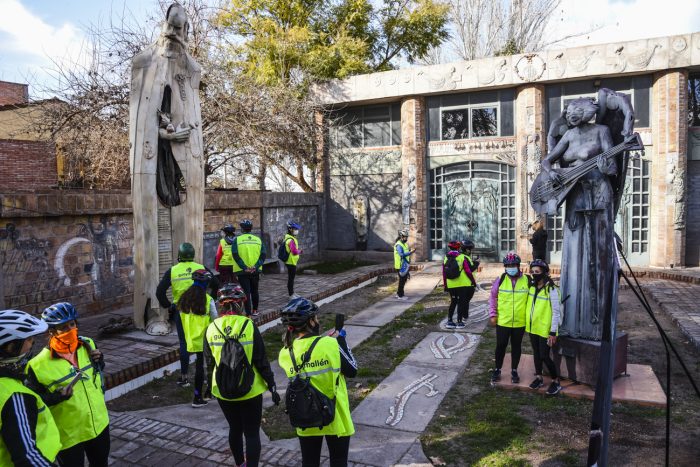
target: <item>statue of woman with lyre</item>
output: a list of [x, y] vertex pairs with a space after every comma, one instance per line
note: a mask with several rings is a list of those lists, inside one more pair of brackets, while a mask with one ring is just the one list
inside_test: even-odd
[[[617, 298], [613, 278], [618, 268], [614, 237], [614, 221], [624, 183], [628, 151], [641, 145], [638, 135], [632, 133], [633, 113], [628, 96], [606, 89], [600, 89], [598, 102], [590, 98], [576, 99], [568, 104], [565, 117], [568, 128], [542, 162], [542, 172], [534, 182], [530, 194], [531, 202], [535, 211], [541, 214], [555, 214], [562, 203], [566, 201], [561, 272], [561, 296], [565, 300], [563, 322], [560, 328], [560, 335], [591, 340], [601, 340], [603, 311]], [[559, 163], [559, 168], [554, 168], [553, 163]], [[598, 123], [592, 123], [595, 116]]]

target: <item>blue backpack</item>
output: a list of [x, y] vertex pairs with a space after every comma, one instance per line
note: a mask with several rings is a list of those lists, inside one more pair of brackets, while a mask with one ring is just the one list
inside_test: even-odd
[[286, 247], [287, 243], [285, 238], [280, 244], [278, 248], [277, 255], [279, 261], [285, 262], [288, 260], [289, 256], [289, 252], [288, 252]]

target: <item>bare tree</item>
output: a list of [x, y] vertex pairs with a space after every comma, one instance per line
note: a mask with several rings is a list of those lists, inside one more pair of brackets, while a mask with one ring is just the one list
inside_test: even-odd
[[[561, 0], [449, 0], [453, 32], [451, 44], [455, 54], [462, 60], [471, 60], [489, 56], [522, 53], [540, 50], [548, 44], [545, 40], [545, 31], [552, 14], [561, 3]], [[558, 38], [553, 42], [557, 42], [566, 38]]]
[[[257, 179], [258, 186], [263, 189], [268, 167], [273, 166], [305, 191], [314, 191], [307, 169], [316, 167], [316, 140], [317, 124], [314, 118], [315, 107], [311, 100], [284, 86], [261, 86], [244, 77], [232, 56], [231, 38], [217, 25], [216, 17], [222, 11], [220, 5], [210, 6], [203, 0], [191, 0], [185, 4], [191, 27], [188, 48], [203, 69], [200, 91], [202, 106], [202, 129], [205, 146], [206, 169], [205, 174], [218, 184], [224, 181], [220, 173], [225, 168], [230, 180], [247, 185], [251, 179]], [[95, 25], [89, 28], [83, 56], [74, 62], [54, 61], [54, 81], [49, 87], [39, 88], [40, 94], [57, 96], [43, 105], [42, 117], [31, 122], [35, 129], [56, 141], [59, 154], [64, 159], [65, 185], [93, 188], [129, 187], [130, 181], [128, 159], [129, 150], [128, 131], [130, 69], [132, 58], [152, 42], [168, 2], [163, 1], [144, 26], [133, 18], [113, 20], [107, 25]]]

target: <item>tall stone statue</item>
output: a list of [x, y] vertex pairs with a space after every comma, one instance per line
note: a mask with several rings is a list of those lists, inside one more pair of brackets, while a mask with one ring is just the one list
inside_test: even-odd
[[201, 68], [187, 52], [186, 45], [189, 25], [186, 13], [181, 5], [174, 3], [168, 8], [161, 35], [156, 42], [134, 57], [132, 64], [129, 129], [130, 141], [130, 161], [134, 218], [134, 261], [135, 265], [134, 320], [136, 326], [154, 334], [169, 333], [167, 310], [160, 310], [154, 294], [161, 276], [174, 262], [179, 244], [185, 241], [193, 244], [201, 260], [203, 237], [204, 184], [204, 170], [199, 91]]
[[[565, 299], [563, 319], [559, 335], [590, 340], [601, 340], [604, 311], [618, 298], [613, 276], [618, 270], [614, 234], [614, 221], [622, 193], [627, 165], [627, 150], [640, 149], [641, 141], [632, 133], [634, 118], [629, 96], [606, 89], [600, 89], [597, 100], [589, 98], [577, 99], [569, 103], [565, 113], [566, 130], [562, 131], [562, 122], [551, 125], [549, 141], [556, 144], [542, 162], [543, 173], [535, 180], [530, 195], [533, 208], [540, 214], [555, 214], [561, 203], [565, 201], [565, 217], [561, 271], [561, 296]], [[559, 168], [552, 167], [554, 163], [559, 163]]]

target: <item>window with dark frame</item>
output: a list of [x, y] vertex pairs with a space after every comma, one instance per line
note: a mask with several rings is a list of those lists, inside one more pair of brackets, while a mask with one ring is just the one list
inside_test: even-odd
[[700, 74], [691, 74], [688, 79], [688, 127], [700, 127]]
[[385, 105], [349, 108], [337, 111], [331, 119], [330, 132], [330, 142], [332, 147], [339, 148], [383, 147], [401, 144], [400, 119], [400, 104]]

